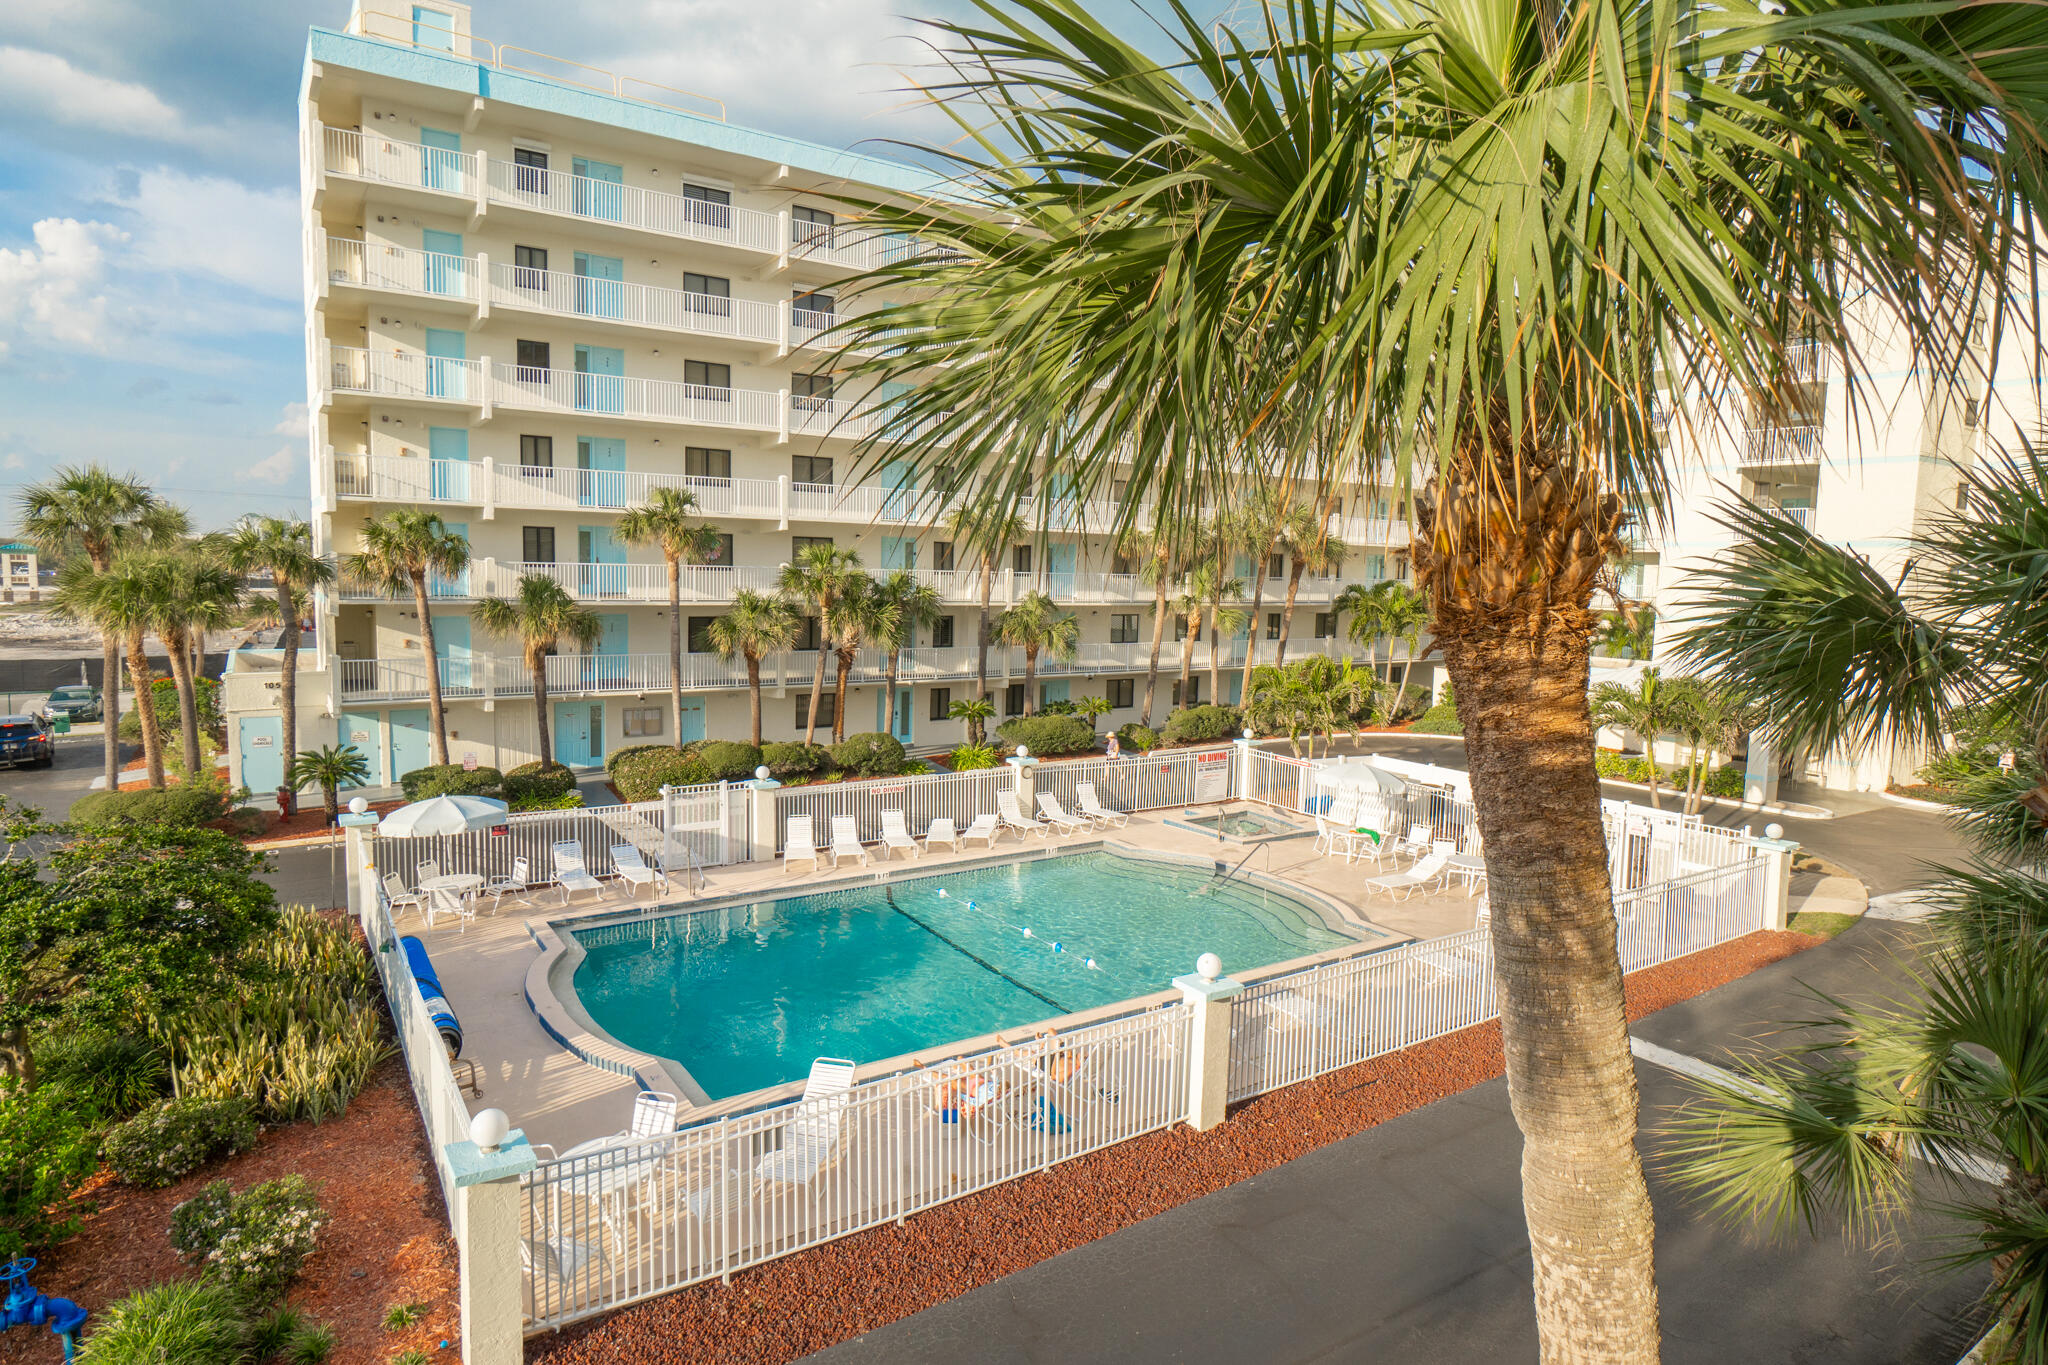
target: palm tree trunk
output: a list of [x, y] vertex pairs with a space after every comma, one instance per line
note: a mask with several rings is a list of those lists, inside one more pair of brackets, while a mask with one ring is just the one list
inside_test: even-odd
[[1223, 698], [1220, 688], [1220, 634], [1212, 612], [1209, 634], [1209, 644], [1210, 648], [1209, 669], [1212, 696], [1211, 705], [1223, 705]]
[[1265, 551], [1253, 565], [1253, 591], [1247, 637], [1247, 651], [1240, 679], [1240, 700], [1248, 699], [1250, 678], [1255, 664], [1256, 651], [1262, 629], [1262, 606], [1267, 562], [1271, 552], [1270, 542]]
[[280, 641], [282, 653], [280, 686], [281, 732], [284, 765], [283, 772], [290, 773], [297, 754], [296, 709], [296, 667], [300, 643], [299, 616], [292, 603], [291, 584], [287, 577], [273, 573], [282, 627]]
[[671, 677], [670, 686], [675, 739], [678, 749], [682, 747], [683, 709], [683, 690], [682, 679], [684, 642], [683, 637], [683, 622], [680, 610], [680, 558], [674, 555], [667, 556], [671, 647]]
[[1291, 623], [1299, 587], [1306, 565], [1302, 557], [1296, 556], [1292, 558], [1287, 591], [1281, 616], [1281, 623], [1276, 652], [1276, 666], [1284, 665], [1291, 632]]
[[1166, 583], [1162, 569], [1155, 587], [1154, 618], [1141, 722], [1146, 727], [1151, 727], [1159, 670], [1159, 663], [1166, 623]]
[[759, 657], [752, 653], [745, 653], [744, 658], [749, 683], [751, 715], [751, 742], [758, 749], [762, 742], [762, 698]]
[[1200, 613], [1190, 613], [1187, 634], [1184, 642], [1183, 655], [1179, 681], [1180, 703], [1185, 708], [1189, 703], [1189, 685], [1192, 674], [1192, 661], [1199, 638], [1200, 626]]
[[1027, 644], [1025, 648], [1025, 693], [1023, 715], [1028, 718], [1035, 714], [1036, 694], [1035, 680], [1038, 649], [1035, 645]]
[[982, 577], [977, 645], [977, 695], [979, 699], [987, 699], [989, 695], [987, 678], [990, 637], [990, 606], [992, 594], [994, 559], [992, 555], [984, 555], [982, 562]]
[[1628, 1038], [1588, 701], [1588, 634], [1583, 610], [1564, 609], [1540, 632], [1520, 615], [1468, 616], [1440, 605], [1438, 633], [1465, 725], [1474, 797], [1486, 848], [1495, 969], [1511, 1105], [1524, 1138], [1523, 1193], [1546, 1362], [1654, 1362], [1660, 1349], [1652, 1215], [1636, 1145], [1638, 1094]]
[[553, 764], [551, 734], [549, 719], [547, 686], [545, 680], [545, 652], [529, 650], [527, 661], [532, 678], [536, 709], [538, 758], [544, 768]]
[[182, 629], [174, 632], [175, 639], [166, 639], [167, 654], [178, 696], [181, 727], [181, 754], [187, 782], [196, 783], [206, 780], [211, 774], [202, 770], [195, 688], [186, 634]]
[[430, 758], [436, 766], [448, 764], [448, 751], [444, 706], [425, 573], [415, 573], [412, 578], [416, 610], [418, 616], [426, 668], [427, 690], [430, 714]]
[[835, 743], [842, 742], [845, 737], [845, 720], [847, 708], [848, 681], [854, 661], [853, 653], [844, 650], [836, 652], [835, 713], [832, 729], [832, 737]]
[[[166, 785], [165, 768], [161, 731], [155, 711], [150, 679], [150, 669], [144, 647], [144, 634], [139, 630], [130, 634], [128, 642], [128, 666], [131, 673], [132, 689], [138, 700], [137, 714], [149, 787], [161, 789]], [[109, 675], [118, 688], [118, 671]], [[110, 717], [107, 722], [111, 730], [114, 722]]]
[[[118, 730], [120, 711], [120, 642], [111, 634], [103, 632], [102, 687], [104, 772], [107, 791], [119, 791], [120, 756]], [[163, 786], [160, 755], [152, 768], [152, 786]]]
[[887, 660], [885, 669], [884, 716], [883, 732], [893, 735], [894, 723], [894, 711], [900, 655], [900, 648], [893, 646], [887, 651]]

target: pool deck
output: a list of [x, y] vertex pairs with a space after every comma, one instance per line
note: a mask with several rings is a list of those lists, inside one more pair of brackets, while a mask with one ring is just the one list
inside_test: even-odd
[[[468, 1100], [472, 1110], [502, 1108], [532, 1141], [560, 1148], [625, 1129], [639, 1085], [630, 1075], [602, 1069], [578, 1057], [546, 1030], [528, 1001], [528, 984], [550, 921], [757, 894], [764, 897], [872, 880], [883, 864], [880, 848], [870, 848], [870, 867], [788, 874], [781, 861], [713, 868], [694, 897], [672, 888], [630, 900], [614, 890], [601, 901], [582, 896], [565, 910], [553, 888], [526, 898], [508, 898], [494, 915], [486, 901], [474, 923], [443, 919], [429, 930], [411, 913], [400, 920], [400, 933], [419, 935], [430, 951], [447, 996], [463, 1021], [466, 1059], [476, 1061], [482, 1095]], [[1476, 901], [1459, 889], [1400, 902], [1360, 894], [1364, 879], [1382, 868], [1317, 855], [1309, 838], [1251, 845], [1225, 843], [1165, 824], [1179, 809], [1137, 814], [1121, 829], [1050, 842], [1054, 845], [1091, 845], [1105, 838], [1151, 851], [1214, 859], [1316, 891], [1386, 936], [1376, 947], [1473, 928]], [[925, 870], [990, 859], [979, 845], [966, 853], [937, 852], [915, 860], [897, 856], [895, 868]], [[994, 846], [996, 858], [1041, 849], [1042, 840], [1007, 835]], [[726, 1107], [694, 1111], [685, 1106], [686, 1121]], [[1029, 1036], [1027, 1027], [1008, 1031], [1012, 1038]], [[1203, 946], [1191, 943], [1189, 967]]]

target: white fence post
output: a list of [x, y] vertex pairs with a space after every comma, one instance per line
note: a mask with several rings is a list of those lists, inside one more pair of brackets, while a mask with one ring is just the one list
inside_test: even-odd
[[1251, 731], [1247, 729], [1233, 741], [1234, 749], [1233, 776], [1231, 796], [1239, 800], [1249, 800], [1254, 792], [1251, 767], [1253, 750]]
[[1750, 841], [1765, 865], [1761, 903], [1761, 927], [1781, 931], [1789, 926], [1789, 902], [1792, 856], [1800, 846], [1797, 842], [1780, 838], [1758, 837]]
[[[533, 1148], [516, 1128], [488, 1151], [472, 1139], [449, 1144], [445, 1149], [462, 1207], [457, 1220], [462, 1351], [464, 1365], [520, 1365], [523, 1359], [524, 1272], [521, 1257], [522, 1176], [537, 1166]], [[486, 1110], [478, 1120], [496, 1112]]]
[[1218, 976], [1222, 964], [1214, 954], [1204, 953], [1198, 960], [1195, 973], [1175, 978], [1173, 983], [1190, 1007], [1187, 1123], [1198, 1131], [1206, 1131], [1223, 1123], [1230, 1086], [1231, 999], [1245, 990], [1242, 983]]
[[1012, 769], [1017, 795], [1017, 802], [1020, 813], [1030, 819], [1036, 806], [1036, 770], [1039, 760], [1030, 756], [1026, 747], [1019, 745], [1015, 754], [1003, 760]]
[[767, 769], [763, 767], [756, 770], [757, 776], [746, 784], [750, 803], [750, 860], [759, 863], [772, 863], [777, 855], [780, 831], [777, 824], [778, 799], [777, 794], [782, 784], [766, 775]]

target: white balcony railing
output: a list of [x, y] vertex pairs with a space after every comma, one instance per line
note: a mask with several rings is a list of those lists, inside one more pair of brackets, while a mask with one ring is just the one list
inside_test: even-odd
[[495, 363], [490, 377], [492, 403], [507, 408], [568, 414], [608, 415], [635, 419], [773, 432], [779, 430], [780, 397], [776, 392], [690, 384], [673, 381]]
[[323, 129], [323, 164], [327, 174], [475, 199], [481, 170], [478, 154], [427, 146], [371, 133], [329, 127]]
[[325, 243], [329, 283], [432, 297], [443, 297], [472, 302], [482, 297], [481, 277], [472, 258], [393, 245], [329, 237]]
[[495, 158], [488, 167], [488, 199], [493, 203], [611, 223], [664, 235], [780, 255], [780, 220], [777, 215], [674, 193], [620, 184], [541, 167], [526, 166]]
[[430, 356], [416, 352], [382, 351], [340, 346], [330, 347], [329, 382], [333, 390], [412, 400], [431, 400], [476, 405], [483, 397], [485, 377], [479, 361]]
[[1823, 428], [1816, 424], [1765, 424], [1749, 426], [1744, 433], [1744, 463], [1755, 465], [1805, 463], [1819, 461], [1822, 452]]
[[575, 317], [614, 321], [644, 327], [773, 344], [779, 340], [780, 322], [777, 309], [772, 303], [702, 294], [668, 288], [494, 262], [490, 264], [490, 306]]

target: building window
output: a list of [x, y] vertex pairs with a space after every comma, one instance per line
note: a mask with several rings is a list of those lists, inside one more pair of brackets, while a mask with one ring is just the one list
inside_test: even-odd
[[730, 300], [730, 280], [726, 277], [719, 277], [686, 270], [683, 274], [683, 291], [695, 295], [703, 295], [726, 300]]
[[683, 206], [685, 219], [694, 224], [723, 230], [731, 227], [731, 193], [725, 189], [687, 182], [681, 185], [681, 196], [685, 202]]
[[[820, 695], [819, 702], [817, 728], [826, 730], [836, 722], [836, 695], [828, 690]], [[809, 727], [809, 696], [807, 692], [795, 699], [795, 723], [797, 729], [803, 730]]]
[[1012, 567], [1015, 574], [1026, 575], [1032, 573], [1033, 547], [1028, 544], [1014, 546]]
[[948, 719], [951, 702], [950, 688], [935, 687], [930, 690], [930, 706], [929, 719], [936, 721]]
[[718, 618], [714, 616], [699, 616], [693, 615], [688, 617], [686, 635], [688, 653], [716, 653], [716, 648], [710, 636], [710, 627]]
[[836, 312], [836, 298], [833, 294], [806, 290], [794, 290], [792, 294], [792, 307], [794, 311], [831, 315]]
[[1178, 707], [1184, 705], [1192, 706], [1200, 704], [1201, 677], [1195, 676], [1190, 679], [1187, 686], [1185, 703], [1183, 699], [1183, 689], [1180, 680], [1175, 680], [1172, 687], [1172, 705]]
[[1975, 397], [1965, 397], [1963, 408], [1963, 426], [1968, 429], [1976, 429], [1980, 425], [1981, 417], [1981, 411], [1980, 400]]
[[713, 546], [707, 558], [703, 561], [706, 565], [730, 567], [734, 564], [734, 536], [730, 533], [720, 533], [715, 536]]
[[835, 379], [830, 373], [791, 373], [790, 384], [793, 408], [797, 411], [825, 411], [835, 392]]
[[932, 562], [930, 567], [942, 571], [952, 571], [955, 566], [955, 547], [953, 541], [933, 541], [931, 549]]
[[556, 555], [555, 542], [555, 528], [551, 526], [524, 526], [522, 530], [522, 548], [523, 562], [529, 564], [554, 564]]
[[731, 479], [731, 450], [725, 449], [685, 447], [685, 476], [696, 478]]
[[934, 648], [950, 648], [955, 644], [954, 621], [953, 616], [941, 616], [934, 621], [930, 630], [930, 646]]
[[791, 649], [798, 651], [815, 651], [821, 647], [821, 634], [818, 616], [807, 616], [801, 618], [799, 627], [793, 638]]
[[1394, 559], [1394, 576], [1396, 581], [1405, 582], [1409, 581], [1410, 575], [1410, 561], [1406, 555], [1396, 555]]
[[1280, 637], [1281, 623], [1281, 612], [1267, 612], [1265, 620], [1265, 639], [1277, 641]]
[[514, 246], [514, 287], [535, 291], [543, 290], [546, 284], [544, 275], [548, 268], [548, 254], [546, 249], [527, 246]]
[[628, 707], [622, 709], [622, 734], [628, 738], [659, 736], [663, 731], [663, 708], [658, 706], [644, 707]]
[[794, 455], [792, 459], [792, 483], [831, 486], [835, 484], [833, 458], [824, 456]]
[[699, 397], [709, 397], [714, 401], [728, 401], [731, 388], [731, 367], [727, 364], [694, 360], [684, 360], [684, 382], [688, 385], [723, 391], [709, 395], [695, 395]]
[[1110, 643], [1134, 643], [1138, 641], [1139, 617], [1137, 613], [1117, 613], [1110, 616], [1109, 637]]
[[1280, 553], [1276, 553], [1269, 556], [1267, 563], [1267, 578], [1276, 579], [1284, 578], [1286, 573], [1286, 556]]
[[552, 468], [554, 463], [553, 437], [543, 435], [521, 435], [519, 439], [520, 465], [526, 468]]
[[1023, 714], [1026, 696], [1025, 686], [1021, 683], [1012, 683], [1006, 688], [1004, 709], [1007, 718]]
[[[542, 341], [521, 340], [515, 341], [515, 365], [521, 371], [547, 371], [551, 366], [550, 343]], [[521, 373], [518, 377], [525, 382], [537, 383], [545, 382], [545, 373]]]
[[1316, 612], [1314, 618], [1313, 634], [1316, 639], [1334, 638], [1336, 631], [1336, 612]]
[[1130, 576], [1136, 572], [1136, 565], [1132, 556], [1122, 552], [1114, 552], [1111, 558], [1110, 572], [1114, 575]]
[[792, 536], [792, 563], [802, 556], [805, 550], [814, 546], [832, 546], [834, 542], [831, 536]]
[[828, 247], [832, 245], [832, 231], [835, 221], [834, 215], [829, 211], [798, 205], [791, 207], [791, 222], [790, 227], [792, 243], [804, 245], [818, 243]]
[[515, 185], [520, 192], [545, 195], [548, 191], [548, 154], [543, 150], [516, 146], [513, 151], [513, 162], [517, 169], [515, 173]]
[[687, 271], [683, 275], [683, 292], [682, 309], [687, 318], [700, 318], [723, 321], [731, 316], [730, 283], [728, 278]]
[[1135, 705], [1135, 678], [1109, 679], [1106, 689], [1106, 695], [1112, 709], [1128, 709]]

